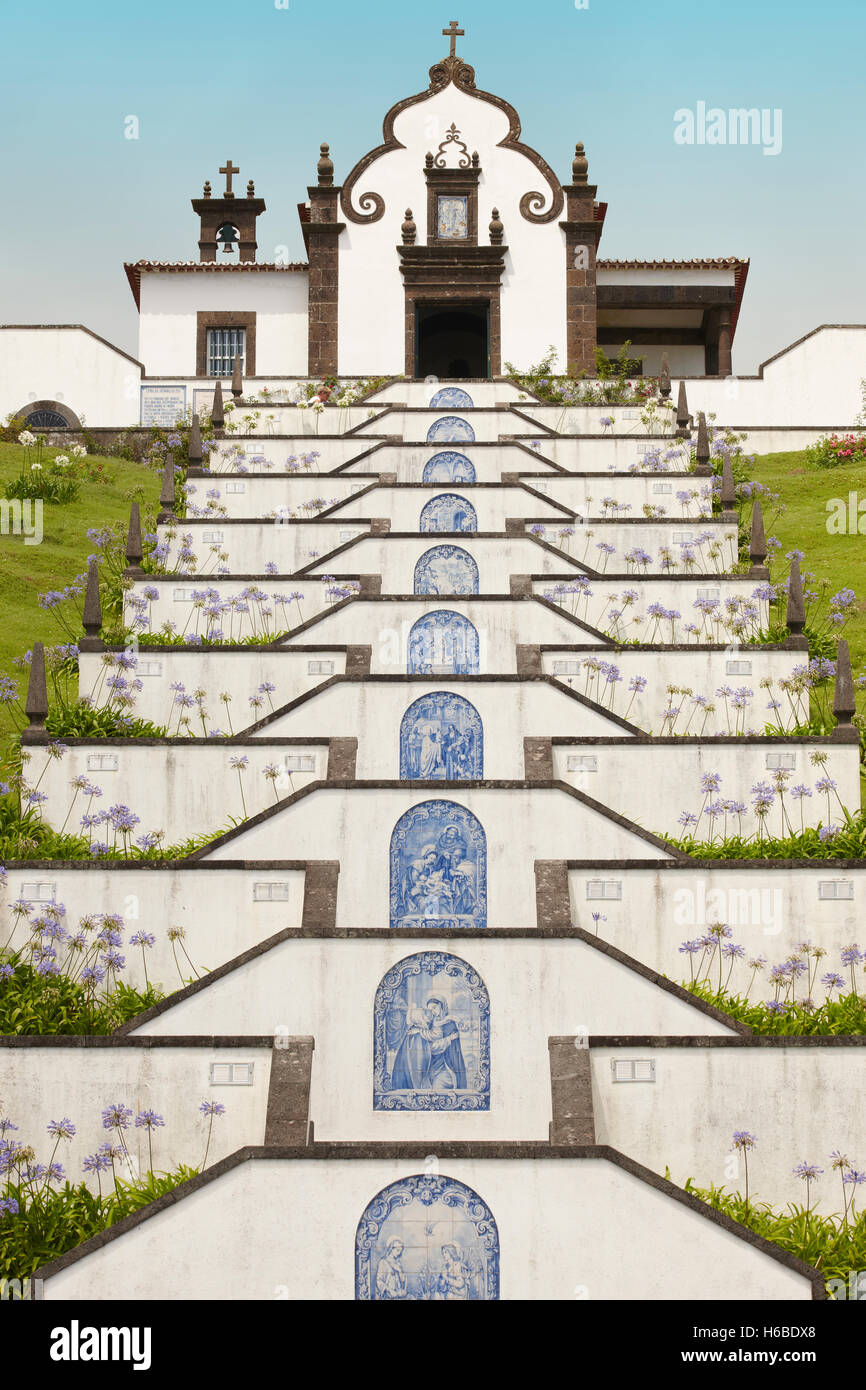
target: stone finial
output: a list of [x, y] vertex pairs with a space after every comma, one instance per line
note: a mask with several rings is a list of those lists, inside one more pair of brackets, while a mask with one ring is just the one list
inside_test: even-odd
[[681, 380], [679, 384], [678, 392], [676, 418], [676, 436], [682, 438], [688, 437], [690, 418], [688, 406], [685, 382]]
[[30, 728], [38, 729], [43, 727], [48, 713], [48, 703], [44, 646], [40, 640], [33, 643], [27, 694], [25, 704], [25, 713], [28, 717]]
[[255, 197], [255, 186], [253, 180], [249, 180], [247, 186], [247, 198], [251, 199]]
[[207, 199], [211, 198], [212, 194], [212, 187], [210, 181], [205, 181], [203, 188], [203, 197]]
[[175, 470], [174, 455], [169, 453], [166, 457], [160, 496], [160, 511], [158, 522], [168, 521], [173, 517], [175, 505]]
[[434, 156], [432, 152], [428, 151], [425, 155], [425, 166], [428, 168], [433, 168], [434, 164]]
[[330, 157], [329, 148], [329, 143], [322, 143], [320, 147], [320, 158], [317, 165], [318, 182], [319, 186], [333, 186], [334, 164]]
[[701, 475], [707, 475], [711, 474], [709, 435], [704, 412], [699, 412], [698, 416], [696, 448], [696, 462], [695, 473]]
[[140, 507], [138, 502], [131, 502], [130, 517], [126, 549], [127, 571], [137, 575], [142, 574], [141, 563], [143, 552], [140, 513]]
[[753, 506], [749, 552], [752, 563], [749, 576], [757, 578], [769, 578], [769, 572], [764, 563], [767, 553], [767, 549], [761, 503], [759, 499], [755, 499]]
[[837, 722], [832, 737], [841, 741], [859, 741], [859, 734], [852, 722], [856, 709], [856, 701], [848, 641], [840, 638], [837, 647], [837, 652], [833, 707], [833, 712]]
[[239, 399], [243, 393], [243, 385], [241, 369], [241, 360], [239, 355], [235, 355], [233, 362], [231, 390], [232, 395], [235, 399]]
[[588, 160], [585, 153], [585, 147], [583, 142], [577, 142], [572, 166], [573, 182], [576, 184], [586, 184], [588, 181]]
[[102, 625], [102, 612], [101, 608], [98, 564], [96, 559], [91, 559], [88, 565], [87, 579], [82, 617], [82, 622], [85, 635], [87, 639], [98, 639]]
[[489, 227], [490, 245], [501, 245], [503, 241], [504, 231], [504, 226], [500, 218], [499, 210], [494, 207]]
[[[799, 638], [804, 631], [806, 619], [802, 580], [798, 558], [796, 556], [791, 560], [786, 611], [786, 624], [791, 634]], [[797, 645], [805, 645], [804, 640]]]
[[736, 495], [732, 461], [729, 450], [724, 450], [721, 485], [721, 498], [722, 510], [721, 519], [726, 522], [733, 522], [737, 520], [736, 505]]
[[661, 362], [661, 367], [659, 379], [659, 392], [663, 399], [669, 398], [671, 394], [671, 381], [668, 354], [663, 352]]
[[216, 432], [219, 434], [223, 431], [225, 422], [224, 415], [224, 407], [221, 380], [217, 379], [215, 387], [211, 415], [212, 423]]
[[198, 414], [194, 412], [190, 432], [188, 452], [189, 465], [194, 468], [201, 468], [203, 456], [200, 423]]
[[401, 228], [402, 240], [404, 245], [411, 245], [415, 244], [417, 232], [417, 226], [414, 220], [411, 208], [407, 208], [405, 212], [405, 219], [402, 224]]
[[478, 168], [480, 165], [480, 157], [477, 150], [473, 152], [471, 158], [471, 163], [473, 168]]

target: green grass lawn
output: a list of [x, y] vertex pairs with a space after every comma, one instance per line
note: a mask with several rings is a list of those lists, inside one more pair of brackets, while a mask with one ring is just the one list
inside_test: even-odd
[[[38, 595], [50, 589], [61, 589], [86, 568], [86, 559], [95, 549], [85, 532], [90, 528], [128, 519], [131, 493], [152, 503], [159, 495], [159, 477], [153, 470], [123, 460], [113, 459], [104, 461], [111, 481], [106, 483], [83, 482], [78, 500], [65, 506], [45, 503], [43, 509], [43, 539], [40, 545], [24, 545], [24, 536], [0, 535], [0, 672], [16, 674], [11, 662], [39, 639], [49, 644], [66, 640], [56, 620], [38, 606]], [[25, 450], [16, 444], [0, 443], [0, 488], [20, 472]], [[60, 450], [46, 450], [46, 457], [53, 458]]]
[[[767, 534], [775, 534], [782, 543], [781, 556], [795, 548], [804, 551], [806, 557], [801, 566], [804, 572], [814, 571], [817, 581], [828, 580], [831, 595], [846, 587], [853, 589], [859, 601], [844, 631], [850, 645], [854, 674], [862, 674], [866, 660], [866, 535], [834, 535], [827, 532], [828, 500], [834, 498], [848, 499], [849, 491], [857, 492], [866, 502], [866, 465], [856, 464], [825, 469], [810, 465], [804, 453], [786, 453], [760, 456], [750, 471], [751, 476], [780, 494], [786, 509], [781, 517], [767, 526]], [[775, 580], [786, 578], [787, 565], [783, 560], [772, 568]], [[866, 533], [865, 513], [862, 523]]]

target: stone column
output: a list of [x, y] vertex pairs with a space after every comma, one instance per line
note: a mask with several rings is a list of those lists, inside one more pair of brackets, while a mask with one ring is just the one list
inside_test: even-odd
[[593, 376], [596, 372], [597, 317], [596, 270], [597, 250], [603, 223], [595, 218], [595, 198], [597, 186], [588, 184], [588, 164], [582, 144], [577, 144], [573, 165], [573, 183], [564, 187], [567, 203], [567, 219], [559, 224], [565, 234], [566, 335], [568, 370]]
[[337, 221], [340, 188], [333, 183], [333, 164], [329, 156], [329, 147], [323, 143], [318, 168], [318, 185], [308, 188], [310, 203], [310, 221], [306, 226], [309, 270], [308, 372], [311, 377], [320, 378], [338, 373], [338, 325], [339, 237], [346, 224]]

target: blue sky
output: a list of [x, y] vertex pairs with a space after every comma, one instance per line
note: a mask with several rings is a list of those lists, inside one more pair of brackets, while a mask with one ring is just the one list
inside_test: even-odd
[[[566, 179], [575, 140], [584, 140], [600, 198], [610, 204], [601, 253], [604, 257], [750, 256], [752, 268], [735, 347], [735, 369], [745, 371], [822, 322], [866, 322], [866, 194], [861, 60], [866, 32], [864, 0], [790, 1], [626, 0], [538, 0], [532, 7], [503, 0], [450, 0], [450, 8], [385, 0], [379, 3], [261, 0], [150, 0], [145, 4], [8, 0], [4, 17], [5, 73], [0, 98], [0, 164], [6, 216], [0, 251], [0, 322], [82, 323], [134, 353], [137, 339], [136, 311], [122, 271], [124, 259], [197, 260], [197, 222], [188, 203], [229, 155], [268, 203], [259, 233], [260, 259], [284, 243], [303, 260], [296, 210], [314, 176], [320, 140], [330, 141], [338, 178], [380, 139], [382, 117], [391, 103], [426, 86], [428, 67], [448, 50], [440, 31], [455, 17], [467, 32], [457, 49], [475, 68], [479, 86], [507, 97], [521, 114], [524, 135]], [[775, 157], [752, 145], [677, 145], [674, 112], [702, 102], [708, 107], [755, 107], [782, 111], [782, 149]], [[139, 120], [139, 140], [124, 139], [124, 121], [131, 114]]]

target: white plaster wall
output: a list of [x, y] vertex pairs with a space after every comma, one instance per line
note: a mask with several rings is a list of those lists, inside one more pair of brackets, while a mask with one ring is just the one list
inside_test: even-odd
[[[134, 1035], [146, 1037], [210, 1036], [213, 1032], [299, 1035], [314, 1036], [311, 1112], [317, 1141], [380, 1140], [548, 1140], [551, 1105], [548, 1037], [574, 1033], [714, 1037], [734, 1035], [729, 1027], [582, 941], [439, 937], [433, 931], [421, 941], [389, 937], [332, 941], [301, 938], [282, 942], [135, 1028]], [[425, 951], [445, 952], [467, 962], [484, 979], [490, 1002], [491, 1109], [487, 1112], [373, 1111], [373, 1020], [376, 991], [383, 978], [398, 962]]]
[[[354, 437], [360, 441], [368, 435], [398, 435], [409, 444], [427, 442], [429, 429], [440, 421], [456, 417], [471, 425], [476, 441], [497, 443], [501, 434], [514, 434], [515, 418], [510, 409], [434, 410], [406, 410], [395, 406], [383, 417], [377, 417], [362, 425]], [[452, 442], [440, 440], [436, 442], [438, 449], [455, 449], [462, 452], [461, 441]]]
[[[286, 474], [286, 486], [303, 488], [302, 480], [309, 477], [316, 479], [350, 460], [364, 456], [372, 461], [382, 444], [378, 440], [335, 437], [311, 437], [296, 433], [280, 434], [254, 431], [247, 434], [241, 432], [225, 438], [209, 456], [209, 472], [256, 473], [272, 467], [276, 473], [284, 474], [289, 458], [298, 462], [298, 471]], [[300, 496], [317, 495], [315, 490], [310, 494], [302, 489]], [[378, 464], [370, 471], [379, 472]], [[321, 484], [313, 482], [314, 489]], [[299, 421], [303, 417], [296, 411]], [[289, 424], [298, 423], [293, 418]]]
[[517, 386], [503, 379], [491, 381], [477, 380], [453, 382], [439, 381], [416, 381], [407, 379], [392, 382], [370, 398], [372, 404], [400, 404], [412, 408], [428, 408], [436, 393], [442, 388], [454, 384], [471, 396], [474, 407], [485, 408], [517, 402], [523, 395]]
[[297, 638], [297, 642], [357, 643], [371, 646], [371, 674], [400, 674], [406, 672], [411, 628], [421, 617], [437, 611], [455, 612], [467, 618], [476, 628], [479, 638], [479, 670], [481, 674], [512, 674], [516, 672], [516, 644], [586, 642], [592, 644], [592, 637], [560, 608], [530, 601], [492, 600], [459, 597], [450, 602], [412, 597], [404, 600], [371, 602], [357, 599], [325, 615]]
[[[740, 724], [762, 731], [774, 716], [764, 708], [771, 693], [783, 703], [778, 713], [784, 729], [804, 723], [808, 710], [800, 697], [789, 700], [782, 691], [765, 692], [760, 681], [790, 679], [794, 668], [803, 664], [803, 652], [755, 647], [736, 651], [733, 647], [726, 649], [623, 648], [612, 654], [601, 651], [546, 651], [542, 653], [543, 670], [571, 688], [594, 699], [630, 721], [650, 733], [659, 734], [670, 729], [662, 720], [670, 699], [667, 687], [672, 684], [691, 691], [693, 696], [706, 698], [715, 710], [706, 718], [687, 695], [679, 701], [685, 708], [675, 727], [675, 733], [728, 734], [735, 726], [735, 711], [730, 709], [726, 720], [724, 699], [716, 698], [715, 692], [724, 685], [753, 690], [753, 697], [748, 701]], [[602, 660], [616, 667], [622, 678], [612, 689], [605, 675], [593, 669]], [[644, 677], [647, 687], [641, 692], [630, 691], [630, 684], [636, 677]], [[728, 668], [741, 667], [738, 673]]]
[[438, 484], [426, 485], [420, 483], [410, 487], [394, 488], [377, 487], [371, 492], [345, 500], [334, 515], [344, 523], [350, 519], [365, 517], [390, 517], [392, 532], [419, 532], [422, 509], [435, 497], [457, 495], [471, 503], [476, 513], [478, 531], [504, 531], [506, 518], [526, 516], [528, 510], [549, 525], [568, 524], [569, 516], [550, 503], [532, 497], [520, 487], [455, 483], [451, 485]]
[[344, 575], [377, 574], [382, 576], [382, 593], [397, 595], [411, 595], [414, 591], [414, 573], [417, 562], [427, 551], [441, 544], [457, 546], [472, 555], [479, 571], [479, 593], [495, 595], [509, 594], [510, 577], [515, 574], [561, 575], [571, 570], [573, 575], [578, 574], [578, 563], [559, 552], [554, 552], [536, 543], [532, 537], [480, 537], [469, 534], [460, 537], [458, 542], [420, 533], [417, 538], [393, 536], [361, 538], [329, 563], [321, 559], [310, 566], [310, 580], [321, 574]]
[[[756, 863], [751, 869], [732, 861], [711, 866], [701, 863], [664, 871], [631, 867], [612, 870], [609, 879], [620, 884], [620, 898], [600, 901], [593, 895], [600, 873], [595, 866], [569, 870], [572, 921], [674, 981], [688, 981], [692, 974], [688, 956], [678, 949], [684, 941], [703, 937], [708, 927], [720, 921], [732, 928], [731, 941], [745, 947], [746, 959], [732, 965], [729, 988], [758, 1001], [775, 998], [776, 990], [768, 979], [769, 968], [788, 959], [806, 940], [825, 950], [826, 956], [808, 961], [814, 984], [797, 983], [796, 998], [824, 999], [827, 991], [820, 978], [828, 972], [841, 973], [850, 986], [850, 970], [841, 966], [841, 950], [862, 939], [862, 925], [866, 908], [866, 871], [860, 866], [829, 861], [806, 865]], [[848, 897], [820, 898], [820, 885], [842, 885], [830, 891], [852, 894]], [[767, 966], [754, 977], [747, 960], [764, 956]], [[704, 974], [706, 965], [696, 954], [693, 969]], [[712, 981], [718, 982], [717, 958], [711, 970]], [[722, 984], [728, 972], [728, 959], [723, 962]], [[592, 920], [597, 911], [605, 920]]]
[[414, 680], [407, 684], [386, 682], [338, 683], [268, 724], [258, 735], [265, 740], [287, 736], [316, 737], [322, 735], [358, 738], [358, 779], [400, 778], [400, 729], [403, 716], [414, 702], [430, 692], [446, 692], [470, 701], [483, 722], [485, 779], [520, 779], [524, 777], [524, 737], [574, 732], [577, 737], [620, 735], [623, 731], [603, 714], [570, 698], [567, 690], [535, 681], [503, 685], [474, 680], [468, 683]]
[[139, 355], [149, 376], [193, 377], [196, 370], [196, 329], [198, 312], [254, 312], [256, 316], [256, 374], [262, 376], [302, 374], [307, 368], [308, 273], [278, 271], [231, 274], [201, 271], [182, 273], [141, 272]]
[[[210, 865], [208, 872], [174, 863], [145, 865], [134, 861], [103, 863], [84, 861], [71, 867], [56, 864], [46, 868], [10, 867], [7, 887], [0, 886], [0, 919], [3, 923], [3, 941], [10, 937], [14, 948], [26, 943], [26, 922], [10, 913], [9, 903], [29, 901], [35, 914], [43, 902], [52, 901], [65, 906], [65, 923], [74, 933], [83, 918], [95, 913], [119, 914], [123, 920], [125, 968], [122, 979], [138, 989], [146, 985], [141, 946], [128, 946], [129, 937], [142, 930], [156, 937], [154, 946], [147, 950], [147, 979], [170, 992], [213, 969], [285, 929], [301, 926], [306, 871], [273, 865], [238, 867]], [[168, 939], [168, 928], [183, 927], [183, 948]], [[272, 892], [286, 892], [285, 899], [262, 900], [264, 885]]]
[[377, 482], [378, 474], [374, 473], [367, 478], [333, 475], [290, 475], [279, 473], [271, 475], [261, 473], [255, 476], [209, 476], [191, 481], [189, 496], [190, 507], [205, 508], [211, 500], [224, 510], [227, 517], [245, 519], [266, 517], [283, 509], [304, 516], [313, 514], [300, 508], [318, 500], [330, 505], [343, 501], [345, 506], [359, 492]]
[[142, 367], [123, 352], [78, 326], [44, 327], [35, 325], [31, 327], [0, 327], [0, 345], [4, 366], [0, 387], [0, 420], [15, 412], [25, 411], [31, 402], [51, 399], [67, 406], [88, 426], [137, 424], [139, 417], [139, 390]]
[[[854, 815], [860, 808], [859, 746], [825, 741], [738, 740], [700, 742], [597, 744], [575, 742], [553, 747], [554, 775], [652, 832], [678, 836], [683, 832], [676, 822], [684, 810], [700, 817], [695, 836], [709, 840], [712, 832], [711, 821], [702, 814], [705, 805], [720, 798], [737, 800], [748, 807], [742, 817], [728, 817], [727, 834], [756, 835], [759, 823], [753, 812], [751, 789], [757, 782], [772, 783], [773, 772], [767, 763], [782, 751], [796, 758], [796, 768], [790, 773], [789, 789], [802, 782], [812, 789], [819, 777], [829, 775], [837, 784], [837, 792], [827, 796], [817, 791], [802, 801], [803, 823], [808, 827], [840, 823], [844, 816], [839, 803]], [[783, 836], [792, 833], [777, 800], [765, 823], [764, 834]], [[568, 770], [569, 758], [590, 755], [597, 759], [597, 772]], [[709, 796], [701, 791], [702, 775], [720, 773], [722, 790]], [[785, 796], [788, 818], [796, 833], [801, 825], [800, 805]], [[826, 754], [826, 762], [818, 768], [810, 762], [811, 752]], [[716, 839], [723, 833], [724, 817], [715, 822]]]
[[[856, 1160], [866, 1145], [866, 1123], [860, 1099], [866, 1079], [866, 1050], [862, 1047], [796, 1046], [701, 1048], [649, 1047], [591, 1048], [597, 1142], [608, 1143], [659, 1173], [670, 1167], [672, 1181], [682, 1186], [690, 1176], [698, 1187], [720, 1186], [745, 1192], [742, 1154], [731, 1155], [733, 1131], [744, 1129], [756, 1135], [758, 1143], [749, 1154], [749, 1191], [758, 1203], [768, 1202], [780, 1209], [790, 1202], [805, 1206], [805, 1183], [793, 1174], [795, 1165], [805, 1160], [824, 1168], [824, 1175], [811, 1186], [811, 1203], [825, 1215], [842, 1212], [842, 1189], [838, 1172], [832, 1172], [828, 1154], [835, 1149]], [[612, 1083], [610, 1060], [654, 1059], [656, 1075], [655, 1083]]]
[[[281, 575], [295, 574], [316, 559], [317, 566], [352, 573], [381, 572], [386, 579], [395, 549], [421, 553], [438, 544], [456, 545], [472, 553], [480, 565], [493, 548], [504, 564], [498, 580], [486, 580], [502, 586], [493, 591], [506, 592], [514, 540], [484, 538], [469, 531], [456, 536], [419, 531], [417, 503], [404, 531], [424, 536], [420, 546], [405, 544], [396, 525], [387, 540], [374, 546], [374, 558], [356, 559], [362, 569], [355, 569], [357, 546], [345, 547], [370, 531], [369, 521], [337, 518], [297, 523], [282, 515], [270, 521], [237, 521], [225, 526], [222, 518], [181, 520], [176, 526], [157, 528], [161, 539], [170, 539], [165, 563], [168, 573], [179, 572], [177, 560], [186, 533], [192, 536], [193, 574], [202, 577], [214, 570], [242, 575], [265, 575], [267, 566], [275, 564]], [[737, 527], [710, 520], [596, 520], [590, 525], [578, 524], [572, 537], [560, 537], [558, 533], [566, 518], [547, 518], [540, 540], [545, 544], [531, 551], [520, 548], [512, 561], [520, 564], [523, 553], [532, 572], [549, 572], [554, 564], [579, 562], [604, 571], [628, 573], [630, 554], [638, 547], [651, 557], [646, 572], [663, 572], [666, 558], [680, 565], [684, 545], [693, 553], [692, 573], [715, 574], [730, 569], [737, 559]], [[399, 564], [388, 588], [393, 592], [412, 592], [411, 574]], [[504, 531], [504, 517], [485, 517], [490, 526], [478, 528]], [[518, 504], [513, 509], [525, 512], [528, 499]], [[382, 569], [368, 567], [380, 565], [375, 552], [383, 556]], [[600, 549], [601, 545], [614, 547], [614, 554]], [[525, 521], [527, 535], [533, 522]]]
[[[657, 576], [624, 575], [620, 572], [593, 577], [590, 589], [580, 594], [559, 592], [557, 586], [571, 583], [567, 576], [557, 577], [556, 582], [542, 578], [533, 581], [533, 592], [557, 604], [587, 623], [615, 635], [663, 645], [681, 644], [690, 641], [730, 640], [727, 629], [719, 624], [703, 625], [701, 612], [694, 606], [701, 596], [717, 597], [721, 613], [726, 614], [725, 604], [728, 598], [754, 604], [758, 613], [756, 621], [759, 631], [767, 626], [768, 602], [762, 598], [753, 598], [759, 582], [749, 576], [704, 575], [663, 577]], [[680, 614], [679, 618], [657, 621], [648, 615], [649, 605], [659, 603], [667, 611]], [[695, 624], [701, 631], [698, 638], [684, 630], [686, 624]], [[614, 620], [608, 616], [611, 611], [621, 611], [623, 615], [614, 631]], [[628, 593], [637, 591], [638, 600], [628, 601]]]
[[[797, 343], [783, 347], [763, 365], [763, 376], [719, 378], [705, 377], [700, 371], [687, 382], [689, 411], [715, 412], [719, 420], [736, 427], [776, 426], [836, 429], [851, 427], [861, 407], [860, 382], [866, 375], [866, 325], [824, 325]], [[570, 407], [560, 428], [566, 433], [582, 433], [599, 414], [613, 414], [619, 420], [622, 408]], [[546, 418], [538, 413], [558, 408], [525, 405], [527, 413]], [[676, 399], [677, 380], [672, 398]]]
[[[47, 758], [41, 749], [31, 748], [30, 774], [48, 798], [41, 808], [44, 820], [58, 828], [64, 822], [73, 802], [72, 779], [83, 776], [103, 790], [90, 807], [91, 814], [120, 802], [140, 818], [131, 838], [159, 830], [164, 832], [163, 846], [175, 845], [202, 834], [218, 834], [326, 775], [327, 747], [232, 744], [198, 738], [168, 744], [130, 740], [122, 742], [73, 742], [63, 760]], [[314, 771], [294, 771], [273, 781], [265, 777], [265, 767], [275, 764], [280, 768], [286, 756], [313, 758]], [[106, 753], [117, 755], [117, 770], [90, 770], [91, 759]], [[78, 795], [66, 829], [79, 831], [79, 816], [87, 809], [83, 793]], [[116, 844], [112, 827], [99, 826], [93, 830], [92, 842]], [[247, 757], [248, 765], [241, 771], [231, 768], [230, 758]], [[226, 726], [222, 709], [213, 709], [211, 717]]]
[[[313, 559], [329, 556], [369, 530], [369, 523], [336, 519], [294, 522], [285, 514], [270, 520], [246, 521], [242, 519], [225, 525], [225, 518], [181, 520], [176, 526], [157, 528], [160, 539], [170, 541], [165, 560], [167, 573], [184, 572], [178, 564], [178, 555], [184, 548], [184, 535], [192, 535], [191, 549], [196, 561], [191, 571], [200, 578], [218, 567], [222, 573], [266, 575], [266, 566], [275, 564], [281, 576], [293, 574], [306, 567]], [[342, 551], [339, 561], [349, 552]]]
[[[710, 501], [704, 490], [710, 485], [710, 479], [677, 477], [663, 478], [649, 474], [626, 476], [609, 474], [567, 477], [546, 475], [538, 477], [522, 475], [526, 486], [592, 521], [611, 514], [611, 509], [603, 506], [605, 500], [611, 498], [621, 507], [629, 507], [628, 517], [641, 517], [644, 505], [650, 505], [675, 520], [690, 520], [709, 514]], [[536, 498], [527, 498], [529, 508], [541, 506]], [[677, 493], [687, 493], [688, 500], [683, 502], [678, 499]]]
[[[135, 667], [128, 674], [128, 679], [140, 679], [142, 688], [135, 695], [134, 716], [174, 730], [180, 710], [171, 686], [180, 683], [190, 693], [203, 688], [207, 697], [205, 705], [222, 727], [227, 725], [226, 705], [219, 698], [224, 693], [228, 694], [233, 729], [239, 733], [265, 715], [345, 670], [345, 651], [323, 649], [307, 652], [284, 649], [269, 651], [253, 648], [204, 648], [197, 651], [166, 647], [157, 649], [140, 648]], [[79, 694], [101, 704], [111, 703], [112, 693], [105, 685], [112, 671], [97, 652], [79, 654]], [[264, 682], [277, 687], [270, 695], [264, 694], [262, 706], [251, 707], [250, 702]], [[325, 661], [333, 664], [328, 673], [310, 672], [310, 664]]]
[[[606, 1160], [504, 1160], [443, 1159], [441, 1171], [477, 1192], [497, 1220], [501, 1253], [501, 1299], [573, 1300], [579, 1285], [595, 1300], [811, 1300], [811, 1286], [805, 1277]], [[418, 1160], [372, 1159], [351, 1160], [255, 1160], [241, 1165], [45, 1281], [45, 1299], [228, 1299], [352, 1300], [354, 1296], [355, 1235], [359, 1219], [371, 1199], [390, 1182], [424, 1170]]]
[[563, 234], [555, 221], [541, 226], [526, 222], [519, 210], [520, 198], [533, 189], [545, 194], [544, 208], [550, 207], [550, 191], [534, 164], [521, 153], [499, 147], [510, 131], [508, 116], [496, 107], [451, 86], [402, 112], [395, 121], [394, 135], [403, 147], [388, 153], [369, 166], [354, 189], [354, 206], [368, 189], [377, 191], [386, 202], [382, 220], [362, 226], [348, 220], [338, 242], [340, 263], [339, 334], [341, 372], [360, 372], [371, 368], [402, 374], [404, 367], [404, 293], [397, 249], [406, 207], [414, 209], [419, 245], [426, 240], [427, 189], [423, 161], [427, 149], [435, 151], [453, 122], [470, 150], [478, 150], [481, 167], [478, 189], [479, 244], [488, 242], [487, 227], [494, 206], [500, 210], [508, 250], [501, 294], [502, 360], [527, 365], [543, 356], [551, 342], [565, 361], [565, 263]]
[[[364, 475], [374, 469], [378, 472], [396, 474], [397, 483], [422, 483], [424, 466], [440, 452], [456, 452], [467, 458], [474, 467], [477, 482], [499, 483], [503, 472], [518, 472], [528, 467], [535, 471], [546, 468], [545, 461], [509, 443], [431, 444], [417, 442], [404, 444], [383, 444], [374, 455], [349, 463], [346, 473]], [[361, 436], [356, 436], [357, 443], [361, 444]], [[429, 486], [439, 487], [438, 483]]]
[[[181, 576], [169, 579], [157, 575], [134, 581], [129, 594], [141, 594], [148, 599], [146, 615], [150, 623], [145, 632], [156, 634], [165, 622], [170, 622], [176, 635], [204, 634], [211, 630], [202, 609], [215, 593], [219, 601], [232, 603], [234, 608], [220, 619], [225, 641], [237, 641], [253, 636], [269, 641], [280, 631], [291, 631], [300, 624], [327, 610], [331, 603], [326, 594], [327, 587], [318, 577], [308, 576], [294, 580], [263, 574], [253, 581], [209, 572], [203, 575]], [[126, 597], [126, 624], [131, 627], [136, 611]], [[260, 600], [251, 597], [251, 593], [262, 593], [266, 596]], [[300, 604], [291, 596], [301, 593]], [[147, 597], [145, 590], [157, 597]], [[196, 599], [193, 594], [205, 596]]]
[[267, 859], [277, 857], [339, 859], [341, 867], [336, 926], [389, 928], [389, 850], [391, 833], [401, 815], [423, 801], [446, 800], [459, 804], [480, 820], [487, 838], [487, 925], [530, 928], [536, 923], [534, 860], [572, 857], [578, 852], [590, 859], [665, 859], [666, 850], [560, 790], [528, 787], [508, 788], [465, 786], [458, 790], [414, 792], [407, 787], [337, 789], [322, 787], [237, 832], [204, 853], [202, 860]]
[[[31, 1047], [2, 1046], [0, 1055], [3, 1077], [3, 1114], [19, 1126], [18, 1140], [35, 1148], [38, 1162], [47, 1163], [54, 1143], [45, 1133], [48, 1122], [67, 1115], [76, 1127], [75, 1137], [60, 1144], [55, 1159], [63, 1164], [68, 1179], [76, 1184], [86, 1179], [95, 1192], [97, 1181], [82, 1172], [82, 1160], [109, 1137], [102, 1125], [101, 1111], [121, 1102], [135, 1113], [152, 1108], [166, 1123], [152, 1131], [153, 1168], [156, 1173], [182, 1165], [200, 1168], [204, 1156], [209, 1119], [198, 1110], [202, 1100], [225, 1104], [226, 1114], [214, 1118], [208, 1157], [208, 1167], [245, 1144], [264, 1143], [271, 1049], [251, 1044], [228, 1047], [214, 1045], [208, 1047], [69, 1046]], [[253, 1063], [252, 1085], [216, 1085], [210, 1081], [210, 1068], [213, 1063]], [[147, 1173], [150, 1163], [146, 1130], [133, 1125], [124, 1134], [133, 1172]], [[118, 1162], [118, 1177], [132, 1177], [126, 1162]], [[102, 1179], [103, 1191], [112, 1188], [111, 1170]]]
[[[610, 406], [606, 414], [616, 422], [610, 433], [604, 434], [598, 421], [599, 412], [595, 410], [595, 418], [587, 421], [586, 433], [594, 437], [564, 437], [567, 424], [570, 428], [573, 422], [562, 420], [562, 410], [547, 414], [546, 424], [563, 431], [563, 438], [548, 435], [532, 436], [522, 431], [522, 442], [532, 448], [541, 469], [547, 460], [572, 473], [603, 473], [627, 475], [647, 472], [646, 459], [648, 452], [659, 451], [663, 469], [656, 468], [651, 475], [655, 481], [660, 473], [679, 475], [688, 471], [689, 458], [684, 452], [680, 441], [669, 437], [649, 436], [639, 423], [634, 427]], [[592, 477], [590, 492], [602, 497], [606, 485], [605, 480]], [[675, 487], [701, 486], [703, 482], [692, 478], [682, 482], [674, 477]], [[525, 473], [535, 466], [524, 453], [524, 461], [517, 470]], [[612, 487], [619, 480], [612, 475], [610, 481]], [[557, 408], [544, 407], [545, 412], [552, 412]], [[562, 479], [567, 487], [570, 480]]]

